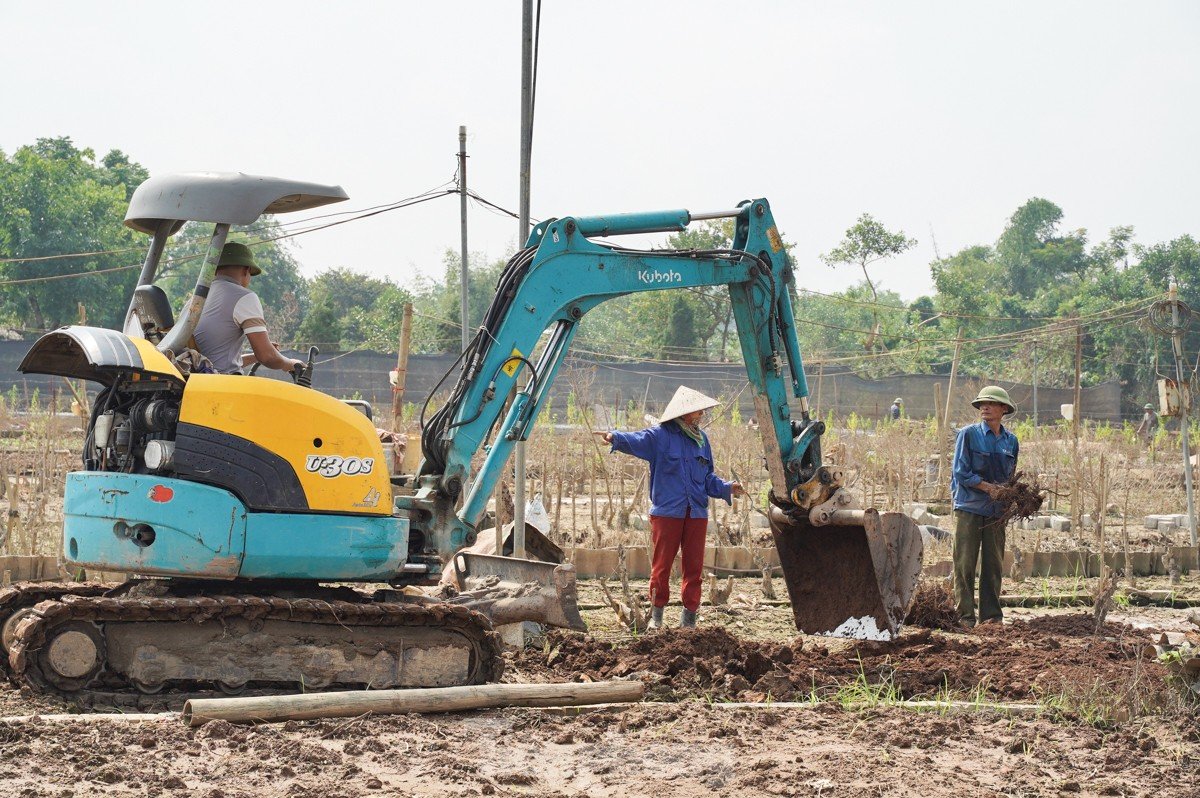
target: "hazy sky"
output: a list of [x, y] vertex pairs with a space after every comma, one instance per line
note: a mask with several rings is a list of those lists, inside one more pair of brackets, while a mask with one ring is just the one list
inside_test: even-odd
[[[729, 207], [745, 197], [767, 197], [786, 237], [796, 243], [800, 286], [839, 290], [859, 279], [854, 269], [831, 270], [819, 261], [863, 211], [920, 240], [915, 250], [878, 270], [883, 285], [909, 299], [929, 290], [934, 237], [943, 256], [970, 244], [994, 242], [1010, 214], [1030, 196], [1046, 197], [1064, 208], [1068, 228], [1085, 227], [1094, 241], [1118, 224], [1132, 224], [1143, 244], [1200, 232], [1196, 214], [1200, 189], [1200, 5], [1193, 2], [756, 2], [543, 2], [532, 176], [534, 217], [686, 207], [695, 211]], [[518, 186], [521, 3], [508, 2], [99, 2], [54, 4], [0, 0], [0, 79], [5, 105], [0, 146], [7, 153], [40, 137], [67, 135], [101, 155], [118, 147], [155, 174], [183, 170], [241, 171], [341, 184], [352, 197], [343, 209], [366, 208], [419, 193], [453, 178], [459, 124], [468, 125], [469, 186], [495, 203], [516, 209]], [[450, 197], [295, 239], [305, 274], [343, 265], [403, 282], [440, 271], [443, 250], [459, 246], [458, 200]], [[514, 247], [517, 223], [471, 205], [471, 249], [497, 259]]]

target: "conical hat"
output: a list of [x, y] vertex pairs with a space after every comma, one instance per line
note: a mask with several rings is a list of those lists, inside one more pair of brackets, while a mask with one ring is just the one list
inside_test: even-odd
[[660, 424], [698, 410], [705, 410], [719, 405], [718, 401], [686, 386], [680, 386], [659, 419]]

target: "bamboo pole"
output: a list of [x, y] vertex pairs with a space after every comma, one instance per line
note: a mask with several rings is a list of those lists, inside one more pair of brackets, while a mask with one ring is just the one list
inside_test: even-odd
[[203, 699], [191, 699], [185, 703], [181, 718], [186, 726], [196, 727], [213, 720], [236, 722], [272, 722], [341, 717], [355, 717], [368, 714], [437, 713], [484, 708], [517, 706], [534, 707], [640, 702], [644, 695], [644, 685], [638, 681], [610, 681], [597, 683], [499, 684], [435, 688], [334, 692], [278, 696], [261, 696]]
[[945, 406], [942, 422], [943, 429], [948, 429], [949, 425], [949, 421], [950, 409], [953, 403], [953, 394], [954, 386], [960, 361], [962, 341], [962, 325], [960, 325], [957, 331], [955, 346], [947, 390]]
[[938, 449], [937, 453], [938, 459], [937, 488], [935, 495], [941, 499], [945, 494], [942, 488], [943, 484], [948, 488], [949, 484], [948, 473], [948, 463], [949, 459], [948, 444], [944, 419], [945, 413], [943, 405], [942, 386], [940, 382], [934, 384], [934, 398], [935, 418], [938, 441]]

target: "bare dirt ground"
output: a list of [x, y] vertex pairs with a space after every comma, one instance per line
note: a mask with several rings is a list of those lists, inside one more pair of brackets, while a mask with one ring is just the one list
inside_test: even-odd
[[1196, 796], [1196, 730], [1157, 720], [1106, 731], [1036, 719], [1009, 719], [997, 715], [941, 716], [886, 708], [850, 713], [825, 703], [810, 709], [726, 710], [693, 703], [682, 705], [643, 705], [618, 712], [600, 711], [569, 717], [538, 710], [504, 710], [456, 716], [412, 716], [298, 723], [252, 728], [216, 722], [192, 731], [170, 721], [124, 725], [33, 721], [0, 723], [0, 778], [12, 796], [321, 796], [397, 795], [678, 796], [778, 795], [785, 796], [1023, 796], [1046, 795]]
[[[1096, 633], [1090, 615], [1074, 610], [965, 631], [947, 632], [913, 628], [891, 643], [857, 643], [779, 634], [753, 639], [716, 624], [640, 637], [551, 632], [542, 643], [510, 655], [506, 681], [642, 679], [654, 704], [568, 713], [513, 708], [453, 715], [385, 717], [241, 727], [219, 722], [188, 730], [169, 712], [151, 722], [27, 717], [79, 711], [58, 701], [0, 686], [0, 785], [13, 796], [308, 796], [643, 795], [998, 796], [1070, 795], [1193, 796], [1200, 794], [1200, 718], [1147, 646], [1147, 631], [1109, 622]], [[1037, 715], [1010, 717], [991, 711], [918, 712], [895, 705], [909, 696], [1036, 703]], [[731, 617], [705, 607], [704, 618], [727, 621]], [[762, 701], [755, 708], [729, 708], [731, 701]]]

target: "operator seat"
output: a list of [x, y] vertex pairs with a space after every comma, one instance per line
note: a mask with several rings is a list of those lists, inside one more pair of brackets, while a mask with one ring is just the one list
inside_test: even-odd
[[140, 326], [147, 339], [157, 342], [174, 324], [173, 314], [169, 300], [164, 290], [156, 284], [146, 284], [136, 287], [133, 293], [132, 305]]

